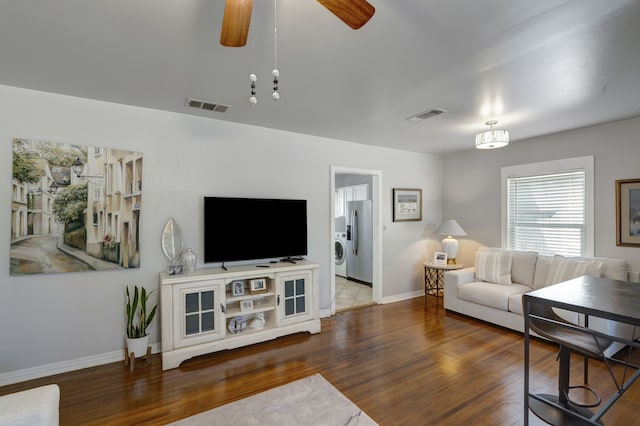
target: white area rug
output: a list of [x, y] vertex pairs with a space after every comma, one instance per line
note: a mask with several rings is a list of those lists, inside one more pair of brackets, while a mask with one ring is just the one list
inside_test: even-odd
[[360, 425], [378, 425], [374, 421], [320, 375], [317, 374], [211, 410], [190, 417], [171, 424], [177, 426], [231, 425], [235, 426], [244, 425], [276, 425], [280, 426], [289, 425], [301, 426], [314, 425], [347, 425], [351, 426]]

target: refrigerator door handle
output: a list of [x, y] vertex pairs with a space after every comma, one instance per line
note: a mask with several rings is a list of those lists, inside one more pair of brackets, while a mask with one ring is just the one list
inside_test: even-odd
[[351, 234], [352, 232], [352, 242], [353, 240], [352, 246], [353, 250], [352, 251], [354, 255], [358, 255], [359, 230], [358, 217], [357, 210], [352, 211], [352, 218], [351, 222], [352, 228]]

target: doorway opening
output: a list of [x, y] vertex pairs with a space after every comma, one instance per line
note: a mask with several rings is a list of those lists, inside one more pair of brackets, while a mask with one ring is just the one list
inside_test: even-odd
[[382, 233], [382, 214], [381, 205], [382, 171], [331, 166], [331, 206], [330, 229], [332, 241], [331, 248], [331, 256], [334, 260], [331, 270], [331, 316], [337, 311], [373, 304], [381, 303], [382, 297], [382, 261], [381, 239]]

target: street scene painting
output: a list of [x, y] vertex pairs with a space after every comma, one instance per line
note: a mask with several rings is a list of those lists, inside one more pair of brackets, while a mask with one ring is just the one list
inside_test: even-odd
[[40, 141], [15, 138], [13, 144], [12, 196], [10, 274], [14, 275], [140, 268], [140, 215], [142, 200], [142, 153], [117, 149]]

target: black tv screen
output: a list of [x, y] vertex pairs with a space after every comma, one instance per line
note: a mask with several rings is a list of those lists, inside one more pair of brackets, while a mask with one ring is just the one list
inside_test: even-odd
[[204, 197], [204, 263], [269, 259], [307, 256], [307, 200], [215, 197]]

